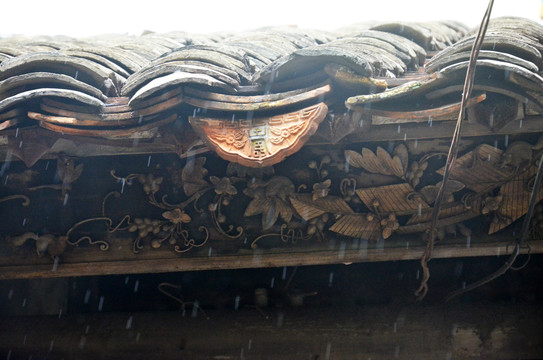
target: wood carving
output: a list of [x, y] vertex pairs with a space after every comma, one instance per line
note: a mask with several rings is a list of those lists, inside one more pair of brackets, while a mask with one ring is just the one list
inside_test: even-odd
[[327, 112], [327, 107], [323, 102], [301, 110], [271, 117], [252, 119], [236, 119], [234, 115], [231, 119], [221, 119], [198, 117], [189, 117], [190, 123], [203, 140], [223, 158], [250, 167], [263, 167], [273, 165], [299, 150], [310, 136], [314, 134]]
[[[501, 201], [495, 201], [495, 205], [488, 210], [495, 210], [493, 219], [489, 229], [488, 233], [492, 234], [504, 228], [527, 213], [531, 192], [530, 182], [534, 177], [537, 171], [537, 167], [530, 167], [528, 170], [500, 187], [500, 195], [496, 198]], [[540, 189], [537, 199], [539, 202], [543, 197], [543, 193]]]

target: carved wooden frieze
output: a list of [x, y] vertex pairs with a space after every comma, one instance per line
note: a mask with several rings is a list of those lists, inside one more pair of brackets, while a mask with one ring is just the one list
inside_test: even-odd
[[[482, 144], [475, 149], [458, 158], [449, 178], [458, 180], [465, 184], [466, 187], [476, 192], [481, 192], [495, 187], [507, 179], [511, 177], [512, 173], [511, 169], [504, 161], [502, 150], [487, 144]], [[443, 167], [436, 172], [442, 175], [444, 171]]]
[[[501, 186], [499, 195], [494, 198], [486, 201], [494, 200], [491, 205], [495, 205], [488, 210], [495, 210], [494, 217], [490, 226], [488, 234], [492, 234], [506, 227], [514, 221], [518, 219], [527, 212], [530, 200], [534, 177], [537, 172], [537, 168], [532, 165], [528, 170]], [[540, 201], [543, 197], [543, 192], [540, 190], [536, 201]]]
[[303, 145], [316, 131], [320, 123], [326, 115], [327, 107], [323, 102], [294, 112], [269, 117], [250, 119], [236, 119], [234, 115], [229, 119], [223, 119], [200, 117], [190, 117], [189, 121], [201, 138], [224, 159], [250, 167], [264, 167], [278, 163], [286, 157], [298, 151]]

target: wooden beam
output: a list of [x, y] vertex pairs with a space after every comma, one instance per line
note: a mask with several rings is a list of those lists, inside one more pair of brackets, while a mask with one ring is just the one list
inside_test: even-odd
[[[424, 252], [423, 246], [411, 247], [404, 246], [393, 248], [365, 248], [353, 250], [336, 250], [304, 251], [300, 249], [266, 252], [258, 249], [241, 255], [156, 258], [150, 259], [141, 259], [109, 261], [93, 261], [65, 263], [60, 263], [55, 266], [51, 264], [27, 265], [5, 265], [0, 268], [0, 280], [9, 279], [51, 278], [60, 277], [123, 274], [154, 273], [252, 268], [259, 268], [335, 264], [347, 264], [365, 262], [396, 261], [401, 260], [419, 260]], [[498, 242], [474, 243], [469, 246], [465, 244], [437, 246], [434, 251], [433, 258], [446, 258], [507, 255], [511, 248], [508, 242]], [[531, 253], [543, 253], [543, 240], [530, 241]], [[521, 253], [526, 254], [528, 249], [523, 249]]]
[[[164, 142], [160, 139], [148, 143], [135, 141], [130, 144], [124, 143], [120, 146], [108, 145], [96, 139], [82, 138], [78, 142], [76, 137], [66, 137], [66, 139], [61, 138], [42, 158], [47, 159], [53, 158], [52, 154], [62, 152], [70, 156], [84, 157], [107, 156], [165, 153], [176, 153], [178, 150], [175, 144]], [[366, 120], [364, 125], [352, 134], [346, 137], [341, 143], [414, 140], [441, 138], [450, 138], [455, 126], [455, 121], [436, 121], [431, 124], [421, 123], [410, 123], [369, 126], [370, 121]], [[498, 135], [513, 135], [543, 132], [543, 116], [528, 116], [524, 119], [511, 121], [500, 129], [490, 129], [485, 125], [474, 123], [466, 123], [463, 127], [463, 137]], [[0, 135], [0, 162], [5, 160], [9, 151], [7, 144], [7, 139], [6, 135]], [[305, 145], [329, 145], [329, 142], [323, 142], [321, 138], [313, 137]], [[9, 157], [13, 160], [17, 158]]]

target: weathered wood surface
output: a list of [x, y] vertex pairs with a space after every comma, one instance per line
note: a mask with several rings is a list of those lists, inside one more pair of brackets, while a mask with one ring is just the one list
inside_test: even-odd
[[543, 330], [543, 309], [539, 303], [469, 303], [442, 305], [375, 305], [355, 306], [337, 301], [335, 306], [273, 309], [264, 309], [265, 316], [253, 309], [207, 311], [208, 319], [199, 312], [192, 318], [189, 305], [185, 316], [180, 312], [111, 313], [31, 317], [17, 317], [0, 319], [0, 356], [15, 359], [27, 359], [31, 357], [94, 359], [148, 359], [152, 358], [171, 359], [285, 359], [372, 359], [376, 360], [395, 359], [537, 359], [543, 356], [541, 337]]
[[[372, 246], [353, 249], [340, 249], [329, 250], [327, 245], [319, 250], [296, 250], [292, 249], [256, 250], [247, 251], [243, 254], [201, 256], [181, 258], [170, 252], [148, 253], [144, 255], [134, 255], [128, 247], [116, 250], [117, 254], [107, 254], [97, 250], [91, 253], [67, 255], [66, 262], [60, 262], [55, 265], [51, 260], [44, 259], [41, 264], [27, 265], [8, 264], [0, 265], [0, 279], [23, 279], [102, 275], [156, 273], [187, 271], [279, 267], [288, 266], [299, 266], [409, 260], [419, 260], [424, 252], [424, 246], [419, 245], [403, 246], [396, 247], [380, 247]], [[434, 249], [433, 258], [451, 258], [489, 256], [501, 256], [505, 259], [511, 250], [510, 241], [488, 242], [481, 243], [474, 239], [472, 243], [439, 245]], [[531, 254], [543, 253], [543, 240], [530, 241]], [[526, 254], [529, 250], [522, 248], [520, 254]], [[119, 260], [113, 259], [119, 256]]]

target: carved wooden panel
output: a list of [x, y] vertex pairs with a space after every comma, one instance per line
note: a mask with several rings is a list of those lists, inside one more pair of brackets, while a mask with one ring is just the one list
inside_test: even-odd
[[310, 136], [314, 134], [327, 112], [327, 107], [323, 102], [297, 111], [265, 118], [249, 119], [236, 119], [234, 115], [229, 119], [194, 117], [189, 118], [190, 123], [203, 140], [223, 158], [227, 160], [236, 162], [248, 167], [263, 167], [275, 164], [299, 150]]
[[370, 188], [360, 189], [356, 190], [356, 193], [368, 208], [374, 208], [376, 203], [379, 212], [384, 213], [394, 213], [398, 215], [412, 214], [414, 212], [429, 208], [429, 205], [423, 200], [421, 196], [409, 196], [415, 192], [412, 186], [406, 183], [399, 184]]
[[[478, 193], [493, 188], [510, 177], [512, 173], [510, 169], [501, 166], [502, 155], [504, 151], [487, 144], [482, 145], [460, 157], [456, 160], [455, 165], [449, 178], [461, 181], [468, 188]], [[443, 167], [436, 172], [442, 175], [444, 171]]]
[[[500, 189], [501, 201], [490, 226], [488, 234], [492, 234], [506, 227], [513, 222], [526, 214], [530, 200], [532, 183], [530, 182], [537, 172], [537, 168], [533, 165], [525, 172], [503, 185]], [[539, 202], [543, 197], [543, 193], [540, 188], [537, 199]]]

